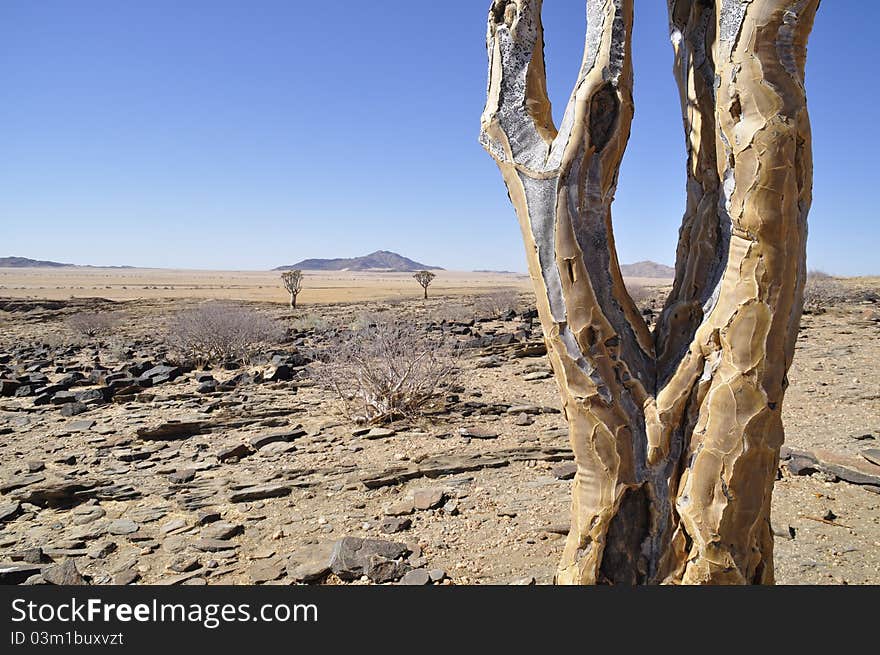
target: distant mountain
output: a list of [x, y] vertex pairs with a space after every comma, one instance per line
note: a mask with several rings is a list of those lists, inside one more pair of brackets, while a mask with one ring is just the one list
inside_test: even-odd
[[78, 265], [51, 261], [37, 260], [21, 257], [2, 257], [0, 260], [0, 268], [36, 268], [40, 267], [45, 268], [86, 268], [91, 269], [95, 268], [106, 269], [130, 269], [135, 267], [129, 266], [106, 266]]
[[411, 272], [422, 270], [445, 270], [439, 267], [426, 265], [389, 251], [377, 251], [368, 255], [354, 258], [320, 259], [307, 259], [291, 265], [278, 267], [272, 270], [280, 271], [300, 269], [305, 270], [336, 271], [368, 271]]
[[643, 261], [628, 265], [621, 265], [621, 272], [626, 277], [661, 278], [674, 278], [675, 274], [675, 269], [652, 261]]
[[2, 257], [0, 260], [0, 267], [13, 268], [24, 268], [47, 267], [57, 268], [64, 267], [70, 267], [74, 265], [49, 261], [35, 260], [22, 257]]

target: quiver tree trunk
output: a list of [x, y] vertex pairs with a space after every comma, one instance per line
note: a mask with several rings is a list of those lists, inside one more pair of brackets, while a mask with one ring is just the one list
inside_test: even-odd
[[669, 0], [670, 25], [688, 149], [687, 206], [680, 233], [674, 289], [652, 334], [624, 287], [614, 244], [610, 208], [633, 116], [631, 43], [633, 0], [588, 0], [584, 63], [559, 129], [554, 126], [546, 90], [540, 0], [494, 0], [487, 29], [490, 64], [487, 106], [482, 117], [481, 143], [498, 163], [521, 225], [549, 355], [560, 390], [578, 470], [573, 486], [572, 524], [556, 580], [560, 583], [773, 583], [770, 501], [783, 435], [781, 408], [799, 323], [805, 272], [806, 219], [811, 199], [812, 171], [809, 122], [803, 83], [807, 41], [819, 0]]

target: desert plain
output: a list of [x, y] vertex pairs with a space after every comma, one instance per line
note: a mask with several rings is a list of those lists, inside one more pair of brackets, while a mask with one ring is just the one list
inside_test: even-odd
[[[550, 584], [568, 530], [572, 458], [527, 275], [439, 271], [427, 301], [409, 273], [307, 272], [298, 309], [291, 310], [277, 273], [78, 268], [0, 270], [0, 581], [15, 584]], [[771, 509], [777, 582], [785, 584], [878, 584], [880, 575], [880, 278], [820, 280], [810, 291], [784, 407], [786, 436]], [[344, 415], [316, 360], [375, 320], [395, 320], [455, 342], [459, 372], [416, 419], [361, 426]], [[245, 363], [205, 367], [177, 359], [164, 340], [177, 314], [213, 300], [232, 301], [278, 324], [285, 336]], [[660, 311], [669, 279], [627, 280], [648, 321]], [[113, 314], [112, 332], [90, 337], [74, 330], [72, 318], [84, 313]]]

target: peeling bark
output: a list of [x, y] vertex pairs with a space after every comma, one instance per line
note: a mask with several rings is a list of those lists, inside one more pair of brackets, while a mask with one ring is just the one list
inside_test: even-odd
[[540, 0], [494, 0], [490, 11], [487, 39], [490, 63], [487, 104], [482, 117], [481, 143], [499, 165], [521, 225], [548, 353], [560, 390], [578, 470], [573, 487], [572, 524], [556, 580], [562, 584], [773, 583], [770, 499], [782, 438], [781, 407], [799, 323], [805, 272], [806, 218], [811, 199], [812, 171], [809, 124], [803, 83], [807, 41], [819, 0], [669, 0], [670, 28], [688, 152], [687, 203], [680, 233], [674, 288], [652, 335], [624, 287], [614, 244], [610, 209], [633, 115], [631, 43], [633, 0], [588, 0], [584, 62], [558, 131], [553, 124], [545, 79]]

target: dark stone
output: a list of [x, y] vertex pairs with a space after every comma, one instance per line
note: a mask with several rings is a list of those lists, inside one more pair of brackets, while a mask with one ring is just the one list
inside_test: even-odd
[[85, 390], [77, 393], [75, 397], [78, 402], [86, 404], [102, 404], [108, 401], [112, 395], [111, 391], [109, 387], [101, 387], [103, 388]]
[[0, 584], [5, 585], [18, 585], [23, 583], [32, 576], [40, 574], [42, 568], [38, 565], [28, 564], [0, 563]]
[[62, 408], [61, 415], [67, 417], [77, 416], [88, 411], [89, 408], [81, 402], [77, 401], [76, 402], [65, 404]]
[[392, 517], [386, 517], [382, 522], [380, 529], [383, 533], [390, 534], [398, 533], [410, 529], [412, 525], [412, 521], [408, 518]]
[[390, 565], [411, 551], [405, 544], [373, 539], [365, 539], [347, 536], [335, 543], [329, 562], [332, 572], [344, 580], [355, 580], [366, 574], [376, 582], [376, 577], [383, 578], [390, 573], [395, 574], [399, 571], [398, 578], [406, 572]]
[[34, 564], [38, 564], [48, 560], [41, 547], [34, 547], [12, 553], [10, 557], [14, 561], [19, 561]]
[[21, 513], [21, 508], [20, 503], [16, 502], [8, 503], [9, 504], [0, 505], [0, 522], [13, 520], [15, 518]]
[[253, 452], [249, 446], [245, 444], [236, 444], [236, 445], [228, 447], [218, 451], [217, 456], [218, 460], [222, 462], [232, 459], [241, 459], [253, 453]]
[[567, 462], [556, 465], [552, 468], [552, 472], [555, 477], [560, 480], [573, 480], [578, 470], [577, 464], [571, 462]]
[[203, 510], [197, 515], [196, 524], [200, 526], [206, 525], [220, 520], [221, 516], [219, 512], [212, 510]]
[[258, 450], [272, 443], [279, 442], [290, 442], [307, 434], [307, 431], [301, 429], [301, 425], [286, 432], [280, 433], [254, 436], [249, 442], [251, 447]]
[[138, 428], [137, 433], [138, 437], [144, 440], [158, 440], [162, 441], [171, 440], [179, 440], [186, 439], [194, 435], [202, 433], [206, 428], [208, 424], [203, 421], [167, 421], [167, 422], [151, 427]]
[[170, 482], [177, 484], [184, 484], [192, 481], [196, 475], [196, 471], [191, 469], [187, 469], [178, 471], [169, 475]]
[[386, 558], [380, 555], [371, 555], [365, 568], [365, 573], [370, 580], [378, 584], [393, 582], [398, 580], [410, 569], [406, 563]]
[[209, 552], [215, 552], [234, 549], [238, 545], [226, 540], [202, 538], [197, 540], [193, 543], [193, 547], [200, 551]]
[[222, 521], [213, 523], [202, 530], [201, 535], [203, 538], [211, 540], [228, 540], [243, 533], [245, 528], [241, 525]]
[[140, 579], [140, 573], [133, 569], [126, 569], [116, 574], [113, 579], [113, 584], [119, 586], [125, 586], [133, 583]]
[[138, 524], [129, 519], [116, 519], [107, 526], [107, 530], [110, 534], [117, 535], [127, 535], [135, 533], [139, 530]]
[[76, 397], [77, 393], [70, 391], [59, 391], [52, 395], [51, 403], [55, 405], [59, 405], [76, 402]]
[[24, 397], [28, 397], [34, 395], [35, 391], [35, 387], [31, 385], [22, 385], [14, 392], [14, 396], [19, 398]]
[[158, 378], [167, 381], [173, 380], [183, 374], [182, 368], [168, 365], [160, 365], [143, 372], [140, 377], [153, 379], [154, 383], [159, 384], [156, 380]]
[[86, 584], [86, 582], [78, 570], [73, 559], [67, 559], [62, 563], [47, 567], [43, 570], [42, 575], [45, 581], [50, 584], [61, 586], [81, 586]]
[[14, 395], [22, 385], [16, 381], [3, 378], [5, 379], [0, 379], [0, 396], [6, 397], [10, 397]]
[[818, 469], [815, 461], [811, 459], [799, 456], [793, 456], [785, 462], [785, 466], [792, 475], [801, 476], [811, 475], [818, 472]]
[[266, 382], [288, 381], [293, 378], [293, 371], [291, 367], [285, 364], [281, 364], [274, 367], [264, 378]]
[[429, 584], [432, 579], [428, 570], [422, 568], [418, 569], [414, 569], [406, 572], [400, 580], [399, 584], [413, 586], [423, 586]]
[[229, 497], [229, 501], [235, 503], [287, 496], [291, 493], [291, 488], [288, 484], [280, 483], [274, 483], [245, 488], [231, 493]]

